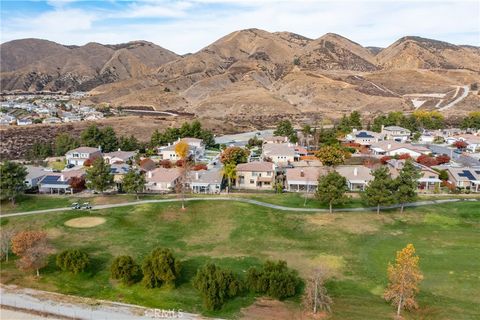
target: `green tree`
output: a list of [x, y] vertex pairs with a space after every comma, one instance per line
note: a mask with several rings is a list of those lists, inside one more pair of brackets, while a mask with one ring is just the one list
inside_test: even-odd
[[101, 141], [102, 151], [105, 152], [109, 152], [116, 151], [118, 148], [118, 140], [116, 136], [116, 134], [112, 127], [108, 126], [101, 131]]
[[394, 194], [393, 190], [395, 186], [387, 167], [381, 167], [371, 172], [374, 178], [368, 185], [365, 190], [362, 194], [363, 199], [370, 205], [373, 205], [377, 207], [377, 214], [379, 214], [381, 205], [386, 205], [390, 204], [394, 202]]
[[82, 130], [81, 137], [81, 144], [85, 146], [91, 147], [95, 147], [102, 146], [103, 138], [102, 131], [94, 124], [92, 124], [83, 131]]
[[27, 154], [27, 158], [31, 160], [38, 160], [38, 159], [42, 160], [53, 155], [52, 145], [48, 143], [36, 142], [35, 142], [30, 149]]
[[64, 156], [68, 151], [76, 148], [80, 146], [80, 145], [79, 141], [71, 136], [71, 135], [67, 133], [64, 133], [60, 134], [56, 137], [54, 146], [55, 146], [54, 151], [56, 156]]
[[99, 192], [104, 192], [107, 188], [113, 184], [113, 174], [111, 173], [111, 169], [110, 165], [106, 164], [103, 159], [104, 158], [98, 157], [100, 158], [95, 159], [92, 165], [86, 172], [86, 179], [88, 188]]
[[276, 262], [267, 260], [260, 270], [254, 267], [250, 268], [247, 272], [246, 286], [253, 292], [264, 294], [279, 300], [294, 296], [297, 292], [297, 288], [300, 283], [300, 280], [297, 274], [294, 270], [288, 268], [286, 262], [280, 260]]
[[174, 257], [172, 251], [168, 249], [158, 248], [150, 253], [144, 260], [142, 266], [143, 278], [143, 282], [146, 287], [149, 288], [161, 287], [163, 285], [171, 285], [175, 286], [175, 282], [180, 275], [181, 265], [179, 260]]
[[145, 181], [145, 176], [141, 173], [132, 169], [130, 169], [124, 176], [122, 182], [122, 187], [125, 192], [129, 193], [133, 193], [136, 195], [137, 201], [139, 198], [138, 193], [143, 191], [145, 187], [146, 179]]
[[2, 200], [7, 199], [11, 201], [14, 205], [17, 196], [23, 193], [26, 188], [25, 179], [27, 175], [27, 171], [26, 167], [21, 164], [19, 164], [8, 160], [0, 164], [0, 195]]
[[344, 114], [337, 127], [338, 132], [342, 133], [340, 134], [345, 134], [351, 132], [352, 130], [352, 128], [349, 117], [348, 117]]
[[337, 145], [339, 144], [339, 140], [337, 139], [336, 130], [332, 129], [325, 129], [322, 127], [318, 132], [317, 136], [318, 144], [324, 146], [330, 146]]
[[469, 115], [465, 118], [464, 118], [461, 124], [461, 128], [464, 129], [474, 129], [479, 130], [480, 128], [480, 111], [476, 111], [469, 113]]
[[118, 140], [118, 148], [119, 148], [124, 151], [134, 151], [140, 149], [141, 145], [137, 138], [135, 136], [131, 135], [129, 137], [121, 136]]
[[273, 134], [277, 136], [285, 136], [289, 138], [290, 142], [295, 143], [299, 140], [298, 139], [296, 132], [293, 127], [291, 122], [288, 120], [284, 120], [280, 121], [276, 128], [276, 129]]
[[155, 130], [152, 134], [150, 141], [150, 147], [157, 147], [161, 145], [163, 141], [162, 138], [163, 140], [162, 134], [157, 130], [159, 129], [155, 129]]
[[320, 148], [315, 155], [322, 163], [324, 165], [329, 167], [333, 167], [342, 164], [345, 160], [347, 156], [347, 152], [340, 147], [339, 146], [329, 145], [325, 145]]
[[340, 204], [346, 201], [347, 198], [345, 194], [348, 190], [347, 182], [345, 178], [335, 171], [333, 171], [325, 175], [319, 177], [317, 189], [316, 196], [321, 202], [329, 205], [330, 214], [334, 211], [332, 209], [333, 205]]
[[357, 111], [353, 111], [350, 115], [349, 119], [349, 123], [351, 127], [358, 129], [361, 129], [362, 127], [362, 122], [360, 113]]
[[404, 204], [408, 202], [414, 202], [417, 198], [417, 192], [418, 180], [421, 176], [419, 169], [416, 168], [411, 160], [407, 159], [397, 178], [396, 178], [394, 182], [395, 188], [394, 196], [396, 201], [401, 204], [401, 214], [404, 210]]
[[440, 170], [439, 173], [439, 179], [443, 181], [447, 181], [449, 179], [448, 172], [445, 170]]
[[132, 257], [128, 256], [117, 256], [113, 261], [111, 265], [110, 270], [111, 278], [121, 280], [125, 284], [129, 285], [137, 282], [141, 279], [141, 275], [142, 275], [140, 266], [136, 263]]
[[76, 274], [84, 271], [87, 267], [90, 262], [89, 256], [86, 252], [76, 249], [67, 249], [60, 253], [56, 258], [56, 263], [57, 267], [64, 271], [68, 271]]
[[213, 264], [209, 263], [198, 269], [197, 273], [193, 280], [193, 286], [201, 293], [205, 307], [209, 310], [219, 310], [226, 300], [234, 297], [240, 293], [242, 286], [236, 275], [232, 271], [223, 269]]

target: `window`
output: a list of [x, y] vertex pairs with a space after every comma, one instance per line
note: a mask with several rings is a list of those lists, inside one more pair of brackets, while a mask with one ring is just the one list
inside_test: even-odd
[[269, 170], [267, 173], [267, 176], [271, 176], [272, 174], [271, 170], [270, 172]]
[[255, 183], [253, 179], [250, 179], [250, 184], [254, 184]]

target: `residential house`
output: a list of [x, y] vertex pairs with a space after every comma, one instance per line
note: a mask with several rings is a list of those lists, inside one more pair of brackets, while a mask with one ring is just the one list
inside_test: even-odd
[[257, 162], [252, 162], [240, 164], [237, 165], [236, 169], [237, 173], [236, 182], [236, 187], [239, 189], [264, 190], [271, 190], [275, 181], [275, 166], [272, 162], [256, 161]]
[[178, 142], [182, 141], [186, 142], [189, 146], [189, 155], [193, 157], [196, 160], [203, 158], [205, 151], [205, 147], [201, 139], [193, 138], [184, 138], [178, 140], [173, 144], [168, 144], [168, 146], [158, 147], [158, 153], [161, 160], [166, 160], [175, 161], [180, 160], [180, 156], [175, 152], [175, 147]]
[[286, 168], [286, 177], [285, 186], [287, 191], [292, 192], [315, 192], [317, 188], [318, 184], [318, 178], [322, 175], [326, 174], [327, 171], [325, 167], [297, 167], [293, 168]]
[[480, 168], [474, 169], [476, 168], [464, 167], [447, 167], [446, 169], [449, 177], [449, 181], [454, 184], [457, 188], [462, 189], [468, 189], [473, 192], [480, 192]]
[[65, 112], [62, 116], [63, 123], [64, 122], [77, 122], [81, 121], [81, 117], [78, 115], [71, 113], [69, 113]]
[[107, 164], [122, 163], [126, 163], [134, 158], [136, 153], [135, 151], [123, 151], [119, 149], [120, 150], [112, 152], [106, 153], [104, 153], [103, 156], [104, 159]]
[[468, 134], [458, 136], [454, 137], [458, 140], [463, 141], [467, 143], [466, 151], [473, 153], [478, 152], [480, 152], [480, 135]]
[[38, 181], [39, 192], [44, 193], [69, 193], [73, 194], [74, 190], [70, 184], [73, 178], [85, 178], [85, 170], [81, 169], [79, 170], [74, 170], [64, 171], [60, 173], [56, 173], [54, 172], [45, 174], [45, 176]]
[[124, 163], [119, 163], [115, 162], [112, 164], [110, 164], [111, 172], [113, 174], [114, 178], [114, 182], [116, 186], [117, 190], [122, 190], [122, 184], [124, 175], [128, 173], [131, 169], [130, 166]]
[[[439, 178], [439, 173], [431, 168], [427, 166], [414, 162], [411, 163], [419, 170], [420, 176], [418, 180], [418, 189], [421, 191], [434, 191], [435, 189], [440, 187], [442, 181]], [[390, 159], [387, 163], [389, 170], [393, 178], [397, 178], [405, 163], [406, 160], [402, 160]]]
[[31, 119], [29, 118], [20, 118], [22, 119], [17, 119], [17, 121], [16, 121], [18, 126], [22, 126], [31, 125], [33, 123]]
[[270, 136], [272, 137], [268, 137], [264, 138], [263, 142], [264, 144], [281, 143], [288, 143], [289, 141], [288, 137], [284, 136]]
[[68, 165], [80, 166], [84, 166], [85, 161], [89, 160], [92, 161], [97, 158], [102, 156], [101, 150], [97, 148], [87, 147], [80, 147], [75, 149], [71, 150], [66, 153], [66, 160]]
[[217, 194], [220, 193], [223, 176], [222, 170], [219, 168], [213, 168], [215, 169], [194, 171], [190, 173], [189, 181], [189, 185], [193, 193]]
[[365, 188], [374, 178], [371, 173], [371, 169], [365, 166], [361, 165], [347, 165], [343, 166], [339, 166], [334, 169], [342, 176], [346, 178], [349, 191], [361, 191], [365, 190]]
[[295, 162], [296, 158], [295, 146], [289, 143], [268, 143], [263, 145], [262, 153], [261, 158], [264, 160], [268, 160], [280, 166], [285, 166], [289, 164]]
[[362, 130], [358, 131], [355, 129], [351, 132], [353, 133], [348, 134], [345, 138], [346, 141], [358, 144], [365, 146], [369, 146], [376, 142], [384, 140], [384, 134], [366, 130]]
[[27, 175], [25, 179], [25, 184], [29, 190], [30, 189], [35, 188], [37, 187], [39, 182], [48, 172], [46, 172], [44, 167], [28, 165], [26, 165], [27, 173]]
[[411, 132], [411, 131], [405, 128], [398, 126], [385, 126], [387, 127], [382, 126], [381, 133], [382, 134], [384, 135], [386, 140], [391, 140], [399, 142], [405, 142], [409, 139]]
[[49, 118], [45, 118], [43, 121], [44, 124], [51, 124], [60, 123], [63, 121], [60, 118], [56, 117], [47, 117]]
[[172, 168], [168, 169], [166, 168], [160, 167], [147, 172], [145, 177], [146, 181], [145, 187], [146, 191], [157, 192], [170, 192], [174, 190], [180, 180], [181, 176], [181, 172], [179, 168]]
[[432, 152], [427, 148], [422, 146], [405, 143], [401, 143], [394, 141], [386, 140], [384, 141], [380, 141], [375, 143], [370, 146], [371, 151], [376, 155], [396, 156], [397, 155], [408, 154], [415, 159], [419, 156], [423, 154], [429, 154]]

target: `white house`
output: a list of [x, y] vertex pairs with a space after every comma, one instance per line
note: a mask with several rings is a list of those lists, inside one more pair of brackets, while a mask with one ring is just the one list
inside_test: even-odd
[[66, 160], [68, 165], [81, 166], [83, 166], [85, 161], [89, 159], [93, 161], [95, 158], [102, 157], [102, 154], [100, 149], [89, 147], [80, 147], [75, 149], [71, 150], [66, 153]]
[[317, 188], [318, 184], [318, 178], [322, 175], [327, 174], [327, 169], [324, 167], [297, 167], [293, 168], [286, 168], [286, 177], [285, 186], [288, 192], [315, 192]]
[[263, 146], [261, 158], [265, 160], [271, 161], [277, 165], [286, 165], [295, 161], [296, 154], [294, 145], [289, 143], [265, 143]]
[[385, 126], [387, 127], [382, 126], [381, 132], [385, 137], [385, 139], [389, 140], [393, 140], [399, 142], [405, 142], [409, 139], [411, 132], [411, 131], [405, 128], [398, 126]]
[[111, 152], [107, 153], [104, 153], [103, 156], [104, 159], [107, 164], [121, 163], [125, 163], [129, 160], [133, 159], [135, 156], [136, 152], [134, 151], [123, 151], [119, 149], [118, 151]]
[[356, 143], [365, 146], [369, 146], [374, 143], [380, 141], [384, 140], [384, 135], [380, 133], [375, 132], [366, 130], [362, 130], [358, 131], [355, 129], [351, 132], [353, 133], [348, 134], [345, 138], [346, 141]]
[[405, 143], [400, 143], [395, 141], [385, 140], [387, 141], [382, 141], [375, 143], [370, 146], [371, 151], [376, 155], [396, 156], [397, 155], [408, 154], [415, 159], [419, 156], [423, 154], [429, 154], [432, 152], [428, 148], [421, 146], [413, 145]]
[[20, 119], [17, 119], [17, 125], [22, 126], [31, 125], [33, 123], [31, 119], [29, 118], [24, 118]]
[[38, 182], [47, 174], [48, 174], [43, 167], [28, 165], [26, 165], [27, 173], [27, 175], [25, 179], [25, 185], [26, 185], [28, 189], [34, 188], [38, 186]]
[[203, 158], [205, 151], [205, 147], [201, 139], [193, 138], [182, 138], [184, 139], [179, 139], [173, 144], [169, 144], [168, 146], [158, 147], [158, 153], [161, 160], [166, 160], [175, 161], [180, 160], [179, 155], [175, 151], [175, 147], [178, 142], [182, 141], [186, 142], [189, 146], [189, 155], [194, 157], [195, 161]]

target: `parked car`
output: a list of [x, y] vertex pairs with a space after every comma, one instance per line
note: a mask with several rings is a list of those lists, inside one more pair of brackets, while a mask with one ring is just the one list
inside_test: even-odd
[[81, 205], [81, 209], [87, 209], [85, 210], [92, 209], [92, 207], [89, 202], [86, 202]]
[[76, 203], [72, 203], [71, 206], [72, 209], [81, 209], [81, 205], [79, 203], [75, 202]]

